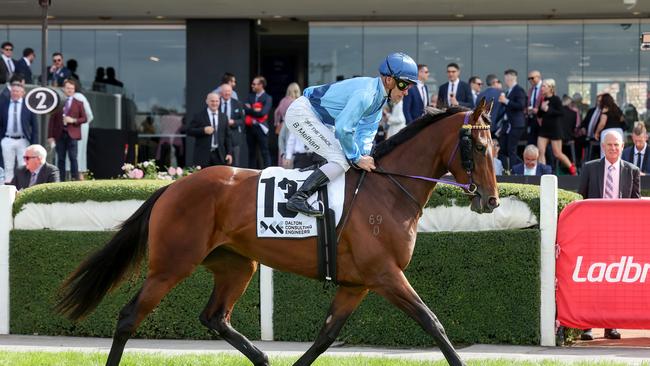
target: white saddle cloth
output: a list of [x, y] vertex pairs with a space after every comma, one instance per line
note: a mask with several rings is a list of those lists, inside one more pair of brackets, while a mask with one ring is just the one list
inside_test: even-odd
[[[280, 167], [270, 167], [263, 170], [258, 183], [257, 198], [257, 236], [271, 238], [303, 238], [317, 235], [316, 218], [308, 216], [291, 211], [286, 208], [286, 203], [302, 184], [312, 171], [287, 170]], [[345, 195], [345, 174], [327, 184], [329, 207], [335, 211], [336, 225], [340, 222]], [[314, 207], [319, 207], [317, 200], [317, 192], [307, 200]]]

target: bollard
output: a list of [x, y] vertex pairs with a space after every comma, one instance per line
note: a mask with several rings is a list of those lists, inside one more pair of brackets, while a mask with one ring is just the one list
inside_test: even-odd
[[9, 334], [9, 306], [10, 302], [9, 295], [9, 236], [13, 226], [12, 206], [15, 199], [16, 191], [15, 186], [11, 185], [0, 185], [0, 334]]
[[540, 325], [541, 341], [541, 346], [555, 346], [555, 319], [556, 315], [555, 292], [555, 253], [557, 229], [558, 211], [557, 213], [558, 198], [557, 177], [554, 175], [545, 175], [541, 177], [540, 186], [540, 212], [541, 252], [540, 280], [541, 284]]
[[260, 317], [261, 339], [265, 341], [272, 341], [274, 336], [273, 331], [273, 294], [274, 290], [273, 283], [273, 269], [264, 265], [260, 265]]

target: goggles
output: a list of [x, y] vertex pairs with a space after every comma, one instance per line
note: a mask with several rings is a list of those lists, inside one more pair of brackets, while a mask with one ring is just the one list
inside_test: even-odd
[[411, 82], [394, 77], [393, 78], [396, 83], [396, 87], [401, 91], [407, 90], [408, 89], [413, 85]]

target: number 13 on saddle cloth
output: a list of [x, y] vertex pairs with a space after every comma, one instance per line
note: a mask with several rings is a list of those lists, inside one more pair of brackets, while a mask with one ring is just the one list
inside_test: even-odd
[[[270, 167], [262, 171], [257, 190], [257, 236], [268, 238], [303, 238], [317, 235], [316, 218], [294, 212], [286, 208], [286, 202], [302, 184], [312, 171], [289, 170], [278, 167]], [[345, 175], [342, 175], [328, 184], [328, 195], [329, 207], [335, 211], [336, 224], [338, 225], [342, 214], [345, 192]], [[314, 203], [314, 208], [319, 206], [315, 203], [318, 193], [314, 193], [307, 201]]]

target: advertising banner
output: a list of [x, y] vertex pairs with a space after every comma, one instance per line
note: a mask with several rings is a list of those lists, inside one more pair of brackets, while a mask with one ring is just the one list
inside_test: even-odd
[[575, 328], [605, 328], [650, 329], [650, 200], [638, 199], [621, 199], [619, 200], [585, 200], [572, 203], [563, 210], [558, 221], [556, 271], [557, 287], [556, 291], [557, 315], [560, 325]]

